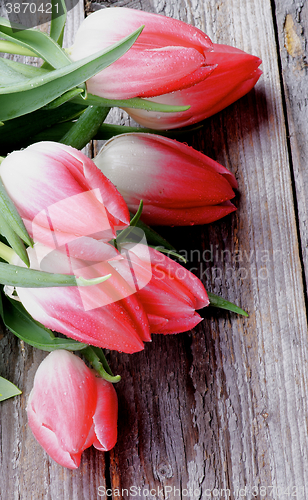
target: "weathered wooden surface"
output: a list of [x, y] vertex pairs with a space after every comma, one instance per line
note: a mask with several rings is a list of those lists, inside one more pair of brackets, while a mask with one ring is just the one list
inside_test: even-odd
[[[147, 498], [147, 489], [152, 489], [150, 498], [249, 498], [306, 498], [308, 479], [307, 391], [308, 363], [306, 301], [305, 291], [308, 268], [307, 245], [307, 133], [307, 74], [305, 52], [308, 23], [308, 3], [283, 0], [223, 0], [119, 0], [92, 4], [92, 8], [125, 6], [157, 12], [189, 22], [206, 32], [214, 42], [230, 44], [261, 57], [263, 74], [255, 89], [237, 103], [206, 121], [203, 128], [191, 141], [192, 145], [232, 170], [239, 181], [238, 211], [224, 220], [206, 227], [172, 228], [164, 232], [178, 249], [187, 252], [189, 268], [196, 268], [208, 289], [240, 305], [250, 313], [249, 320], [214, 310], [204, 311], [204, 320], [193, 332], [169, 337], [155, 336], [144, 352], [133, 355], [112, 354], [111, 363], [115, 372], [123, 375], [123, 381], [117, 386], [120, 408], [118, 444], [109, 454], [86, 450], [79, 470], [71, 472], [52, 462], [35, 441], [26, 425], [25, 407], [35, 371], [44, 354], [22, 345], [9, 334], [2, 339], [1, 373], [24, 390], [23, 396], [3, 403], [0, 408], [2, 440], [0, 459], [2, 498], [23, 500], [42, 499], [101, 499], [105, 486], [112, 489], [114, 498]], [[70, 14], [70, 35], [76, 29], [82, 14], [82, 1], [74, 15]], [[115, 110], [110, 120], [124, 123], [128, 120], [122, 111]]]

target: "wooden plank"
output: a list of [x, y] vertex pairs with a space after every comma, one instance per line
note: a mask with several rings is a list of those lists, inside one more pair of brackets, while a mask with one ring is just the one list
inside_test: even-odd
[[301, 236], [304, 267], [307, 282], [308, 263], [307, 244], [307, 218], [308, 208], [306, 196], [308, 184], [307, 162], [308, 152], [308, 82], [306, 54], [305, 48], [307, 44], [308, 6], [306, 2], [302, 3], [285, 0], [276, 0], [275, 6], [277, 33], [281, 58], [282, 78], [287, 115], [287, 122], [292, 161], [292, 165], [296, 191], [299, 227]]
[[[239, 181], [238, 210], [235, 215], [207, 227], [172, 228], [164, 231], [180, 250], [187, 250], [190, 269], [196, 266], [207, 288], [237, 303], [249, 311], [249, 320], [231, 314], [209, 310], [204, 312], [204, 321], [192, 333], [173, 336], [153, 336], [153, 341], [143, 352], [131, 356], [113, 353], [110, 357], [114, 372], [122, 374], [123, 380], [117, 387], [120, 410], [118, 443], [110, 455], [88, 450], [84, 454], [80, 470], [71, 472], [53, 463], [40, 448], [25, 425], [25, 407], [35, 371], [44, 354], [21, 344], [7, 335], [1, 340], [3, 373], [23, 389], [24, 395], [0, 405], [2, 444], [0, 458], [4, 498], [66, 500], [98, 497], [98, 485], [113, 487], [113, 498], [146, 498], [145, 488], [152, 488], [156, 498], [205, 498], [223, 495], [222, 489], [230, 489], [230, 498], [252, 497], [252, 486], [267, 487], [267, 498], [281, 499], [281, 493], [269, 487], [297, 487], [298, 498], [304, 498], [307, 479], [307, 362], [308, 358], [306, 313], [283, 110], [281, 97], [277, 51], [270, 0], [217, 0], [137, 1], [121, 0], [114, 2], [102, 2], [104, 6], [127, 6], [164, 14], [189, 22], [204, 30], [216, 42], [230, 44], [262, 57], [264, 74], [254, 91], [218, 115], [206, 121], [202, 130], [192, 141], [193, 145], [232, 170]], [[140, 494], [117, 495], [116, 488], [141, 487]], [[122, 112], [117, 112], [115, 120], [129, 121]], [[72, 34], [81, 13], [71, 25]], [[298, 208], [306, 213], [300, 199]], [[186, 494], [190, 487], [197, 493]]]

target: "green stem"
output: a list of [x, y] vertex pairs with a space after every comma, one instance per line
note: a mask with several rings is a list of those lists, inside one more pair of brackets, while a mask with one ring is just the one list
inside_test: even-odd
[[8, 41], [0, 40], [0, 52], [19, 55], [24, 56], [38, 57], [37, 54], [26, 48], [16, 43]]
[[109, 367], [106, 359], [101, 348], [100, 350], [99, 357], [97, 353], [97, 348], [88, 346], [80, 351], [86, 358], [90, 362], [93, 367], [100, 375], [104, 379], [112, 383], [116, 383], [120, 381], [121, 377], [120, 375], [114, 376], [110, 373], [112, 373]]
[[14, 259], [17, 255], [14, 251], [13, 249], [1, 242], [0, 243], [0, 257], [9, 263], [13, 262]]
[[77, 149], [82, 149], [96, 134], [98, 129], [105, 119], [110, 109], [111, 108], [94, 106], [89, 106], [81, 115], [78, 119], [66, 134], [61, 138], [59, 142], [76, 148]]

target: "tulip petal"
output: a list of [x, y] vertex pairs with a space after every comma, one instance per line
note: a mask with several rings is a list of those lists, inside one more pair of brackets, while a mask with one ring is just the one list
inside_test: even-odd
[[118, 402], [116, 392], [113, 385], [105, 380], [97, 378], [97, 407], [93, 419], [96, 438], [93, 443], [94, 447], [102, 451], [107, 451], [111, 449], [115, 446], [117, 439], [117, 426]]
[[196, 28], [177, 20], [156, 14], [152, 14], [132, 9], [126, 9], [122, 7], [105, 9], [90, 16], [84, 21], [77, 32], [70, 54], [73, 60], [78, 60], [108, 46], [141, 25], [145, 26], [142, 33], [129, 51], [117, 61], [100, 73], [89, 80], [87, 84], [89, 92], [111, 99], [123, 99], [139, 96], [149, 97], [187, 87], [203, 80], [209, 75], [214, 67], [206, 67], [205, 58], [205, 53], [212, 49], [212, 43], [206, 35]]
[[[233, 212], [237, 209], [231, 202], [227, 201], [218, 205], [183, 209], [159, 207], [147, 205], [143, 211], [142, 219], [146, 224], [154, 226], [156, 225], [179, 226], [204, 224], [208, 224], [220, 219]], [[133, 212], [137, 209], [137, 205], [131, 205], [130, 207]]]
[[[117, 41], [137, 29], [140, 25], [145, 24], [144, 29], [134, 44], [132, 48], [142, 50], [153, 48], [160, 48], [168, 46], [193, 47], [201, 53], [212, 50], [213, 45], [209, 37], [197, 28], [186, 23], [169, 17], [157, 14], [145, 12], [140, 10], [121, 7], [122, 8], [109, 8], [98, 11], [85, 19], [79, 28], [74, 41], [74, 51], [91, 50], [95, 51], [98, 43], [104, 48]], [[84, 36], [90, 32], [91, 36]]]
[[[91, 78], [87, 83], [87, 88], [89, 93], [109, 99], [127, 99], [138, 96], [141, 97], [150, 97], [189, 87], [202, 81], [210, 75], [215, 68], [215, 65], [205, 66], [205, 60], [204, 56], [194, 49], [175, 47], [167, 47], [166, 49], [150, 50], [141, 52], [132, 50], [128, 56], [124, 56], [119, 60], [104, 70], [103, 77], [100, 73]], [[139, 83], [142, 81], [142, 89]], [[142, 56], [142, 65], [140, 60]]]
[[159, 325], [150, 323], [151, 332], [154, 334], [175, 334], [184, 332], [189, 331], [202, 321], [203, 318], [197, 313], [195, 312], [192, 316], [188, 317], [168, 319], [163, 324]]
[[79, 467], [81, 457], [81, 453], [72, 454], [67, 451], [63, 450], [59, 444], [58, 438], [54, 432], [46, 426], [42, 425], [39, 419], [36, 414], [33, 410], [30, 405], [27, 410], [28, 416], [28, 423], [31, 429], [33, 434], [36, 439], [52, 459], [56, 461], [59, 464], [70, 469], [75, 469]]
[[60, 144], [49, 142], [41, 142], [30, 146], [24, 150], [11, 153], [1, 164], [0, 171], [4, 184], [26, 226], [33, 237], [51, 247], [55, 248], [84, 236], [107, 241], [114, 237], [117, 229], [125, 228], [129, 223], [129, 213], [125, 202], [111, 181], [105, 177], [92, 161], [76, 149]]
[[168, 282], [171, 287], [170, 281], [172, 281], [177, 289], [177, 295], [182, 294], [184, 299], [188, 290], [192, 298], [192, 302], [195, 309], [200, 309], [209, 305], [209, 299], [202, 283], [196, 276], [181, 265], [155, 249], [150, 248], [151, 261], [152, 265], [152, 269], [160, 271], [160, 275], [164, 271], [167, 277], [174, 278]]
[[[145, 317], [141, 325], [134, 324], [137, 313], [137, 306], [142, 311], [142, 307], [135, 298], [134, 302], [131, 297], [96, 309], [85, 311], [78, 290], [74, 288], [63, 288], [41, 289], [40, 293], [36, 293], [35, 289], [17, 289], [17, 293], [25, 308], [35, 319], [51, 329], [64, 334], [78, 341], [105, 348], [131, 353], [143, 350], [144, 346], [140, 334], [144, 333], [144, 339], [149, 340], [149, 330]], [[92, 288], [100, 286], [95, 284]]]
[[[202, 318], [194, 311], [209, 305], [209, 299], [203, 285], [199, 279], [186, 269], [163, 254], [154, 249], [149, 248], [152, 272], [152, 277], [150, 281], [138, 291], [137, 295], [147, 314], [150, 326], [151, 333], [177, 333], [189, 330], [201, 321]], [[134, 268], [137, 279], [142, 282], [143, 275], [147, 272], [143, 267], [143, 261], [145, 252], [141, 245], [124, 244], [126, 249], [129, 252], [130, 260]], [[145, 268], [147, 263], [145, 259]]]
[[97, 399], [97, 391], [96, 380], [93, 374], [81, 359], [65, 350], [57, 350], [49, 354], [38, 368], [34, 381], [34, 386], [29, 398], [27, 410], [28, 414], [29, 424], [35, 436], [40, 443], [55, 460], [67, 467], [74, 468], [78, 467], [82, 450], [92, 425], [92, 417], [95, 411]]
[[112, 274], [106, 282], [86, 287], [38, 288], [15, 288], [24, 307], [33, 318], [52, 330], [60, 332], [76, 340], [96, 346], [132, 353], [143, 349], [143, 341], [151, 341], [149, 326], [146, 314], [135, 293], [136, 289], [132, 289], [122, 276], [107, 262], [92, 263], [74, 259], [69, 256], [58, 251], [53, 250], [36, 243], [33, 248], [28, 250], [31, 265], [34, 269], [43, 266], [45, 271], [50, 272], [59, 269], [66, 274], [72, 274], [87, 279], [91, 279]]
[[165, 113], [145, 112], [141, 110], [125, 108], [132, 118], [141, 125], [158, 130], [163, 129], [172, 129], [191, 125], [215, 114], [231, 104], [249, 92], [257, 82], [263, 72], [258, 67], [262, 62], [259, 58], [232, 47], [213, 43], [213, 50], [206, 53], [206, 64], [210, 65], [217, 64], [217, 66], [208, 78], [189, 88], [151, 98], [151, 101], [172, 105], [191, 105], [187, 111], [176, 113]]

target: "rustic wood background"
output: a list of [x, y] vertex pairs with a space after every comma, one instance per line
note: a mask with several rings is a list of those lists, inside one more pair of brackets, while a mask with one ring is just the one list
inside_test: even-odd
[[[308, 168], [308, 79], [306, 55], [308, 26], [308, 0], [111, 0], [85, 3], [86, 13], [111, 6], [129, 7], [163, 14], [191, 23], [206, 32], [214, 42], [233, 45], [262, 58], [263, 75], [254, 90], [235, 104], [205, 122], [203, 128], [186, 141], [235, 172], [239, 184], [238, 211], [224, 220], [205, 227], [171, 228], [163, 232], [179, 249], [188, 251], [189, 267], [197, 267], [207, 289], [236, 303], [249, 312], [249, 319], [211, 309], [204, 311], [204, 320], [193, 332], [167, 337], [156, 335], [143, 352], [134, 355], [112, 354], [110, 359], [113, 370], [124, 377], [116, 387], [119, 399], [119, 438], [115, 449], [106, 454], [90, 449], [84, 452], [80, 468], [73, 472], [56, 465], [38, 445], [26, 424], [25, 406], [35, 372], [45, 353], [23, 345], [10, 334], [4, 332], [1, 341], [1, 375], [8, 378], [23, 390], [23, 395], [1, 403], [1, 500], [77, 500], [102, 498], [103, 488], [113, 489], [113, 498], [198, 499], [216, 498], [277, 499], [297, 498], [301, 500], [308, 497], [308, 408], [306, 395], [308, 387], [308, 357], [306, 295], [308, 272], [307, 215]], [[84, 15], [84, 6], [82, 0], [69, 14], [65, 45], [69, 46]], [[123, 111], [114, 110], [108, 121], [127, 124], [129, 120]], [[205, 250], [204, 259], [197, 256]]]

